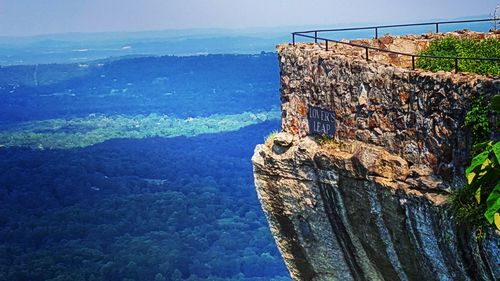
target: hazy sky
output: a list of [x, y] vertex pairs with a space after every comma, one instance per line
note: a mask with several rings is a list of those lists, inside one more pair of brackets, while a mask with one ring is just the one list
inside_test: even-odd
[[0, 35], [25, 35], [74, 32], [125, 31], [154, 30], [176, 28], [189, 28], [218, 27], [229, 28], [318, 24], [325, 25], [338, 23], [369, 22], [399, 23], [439, 18], [450, 18], [490, 14], [500, 0], [296, 0], [94, 0], [0, 0]]

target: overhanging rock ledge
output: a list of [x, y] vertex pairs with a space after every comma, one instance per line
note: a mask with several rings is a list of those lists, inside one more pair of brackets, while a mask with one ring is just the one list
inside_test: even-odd
[[[379, 57], [367, 62], [352, 51], [339, 48], [327, 53], [317, 44], [278, 45], [281, 73], [282, 131], [266, 144], [257, 146], [252, 159], [256, 189], [277, 244], [293, 279], [300, 280], [496, 280], [500, 278], [499, 234], [489, 230], [485, 239], [478, 242], [474, 234], [458, 228], [445, 207], [449, 191], [464, 184], [463, 173], [470, 155], [470, 134], [462, 125], [470, 103], [467, 99], [481, 92], [486, 98], [499, 92], [500, 82], [491, 77], [470, 74], [434, 73], [408, 70], [397, 57]], [[334, 138], [320, 144], [309, 135], [307, 112], [310, 107], [317, 107], [334, 112], [337, 120], [337, 131]], [[406, 36], [368, 40], [370, 44], [383, 44], [388, 48], [405, 48], [415, 50], [425, 45], [429, 38]], [[498, 116], [491, 115], [492, 124], [498, 124]]]

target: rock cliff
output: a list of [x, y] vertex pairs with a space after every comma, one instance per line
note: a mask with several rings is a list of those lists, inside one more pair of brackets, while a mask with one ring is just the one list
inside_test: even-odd
[[[445, 208], [449, 190], [463, 185], [463, 172], [469, 157], [470, 136], [463, 123], [470, 96], [480, 93], [487, 97], [499, 92], [500, 82], [494, 78], [468, 74], [432, 73], [419, 70], [413, 71], [398, 65], [401, 61], [394, 57], [395, 64], [382, 57], [367, 61], [354, 52], [340, 48], [327, 52], [317, 44], [304, 44], [295, 46], [287, 45], [278, 46], [281, 71], [282, 131], [263, 145], [257, 146], [253, 158], [255, 185], [273, 234], [293, 279], [300, 280], [498, 280], [500, 276], [499, 233], [489, 232], [486, 238], [478, 242], [474, 234], [460, 229]], [[310, 135], [307, 119], [307, 112], [311, 106], [323, 108], [336, 113], [337, 131], [334, 138], [319, 141]], [[402, 42], [397, 38], [385, 39], [386, 48], [398, 48], [389, 42]], [[491, 116], [492, 124], [498, 124], [498, 117]], [[419, 37], [417, 48], [421, 45], [424, 40]]]
[[276, 137], [272, 146], [260, 145], [256, 148], [253, 158], [256, 187], [273, 234], [294, 280], [493, 280], [500, 275], [498, 250], [494, 236], [478, 244], [474, 238], [459, 232], [442, 207], [447, 195], [435, 191], [434, 186], [441, 184], [429, 169], [407, 165], [407, 161], [381, 148], [355, 141], [320, 145], [310, 138], [298, 138], [287, 143], [280, 139], [292, 137], [282, 132]]

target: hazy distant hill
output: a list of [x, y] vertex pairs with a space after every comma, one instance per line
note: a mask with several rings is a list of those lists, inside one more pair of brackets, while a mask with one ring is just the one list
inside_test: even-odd
[[0, 119], [4, 122], [15, 122], [54, 118], [84, 117], [90, 114], [147, 114], [154, 112], [183, 118], [219, 114], [233, 114], [248, 111], [266, 111], [279, 104], [278, 87], [279, 73], [276, 55], [272, 52], [253, 55], [215, 55], [180, 57], [171, 56], [130, 58], [115, 60], [103, 60], [80, 64], [55, 64], [0, 67], [0, 95], [2, 99], [0, 106]]
[[[181, 56], [203, 54], [251, 54], [274, 51], [275, 45], [277, 44], [291, 41], [291, 32], [303, 30], [375, 25], [372, 23], [361, 23], [346, 23], [328, 26], [295, 26], [276, 28], [220, 29], [198, 29], [132, 32], [78, 33], [43, 35], [27, 37], [0, 37], [0, 65], [11, 65], [45, 63], [62, 63], [81, 62], [111, 57], [147, 55], [177, 55]], [[380, 30], [379, 34], [389, 33], [393, 34], [410, 33], [425, 33], [433, 30], [433, 26]], [[439, 30], [443, 31], [467, 28], [475, 30], [487, 30], [491, 27], [489, 23], [442, 26]], [[355, 32], [344, 32], [333, 34], [324, 34], [331, 38], [350, 38], [369, 37], [373, 36], [373, 31], [362, 32], [357, 31]], [[483, 16], [478, 18], [486, 18], [489, 16]], [[384, 24], [395, 24], [392, 22]]]

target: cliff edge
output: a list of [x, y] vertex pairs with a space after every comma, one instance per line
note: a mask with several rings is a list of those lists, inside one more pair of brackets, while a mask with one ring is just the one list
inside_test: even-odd
[[256, 187], [273, 234], [294, 280], [494, 280], [499, 276], [497, 238], [490, 237], [477, 244], [476, 238], [459, 232], [442, 207], [447, 195], [434, 191], [435, 186], [441, 184], [427, 168], [409, 167], [408, 163], [400, 157], [389, 153], [382, 148], [368, 145], [358, 141], [318, 145], [312, 138], [296, 138], [286, 133], [276, 135], [272, 146], [260, 145], [256, 148], [253, 158]]
[[[429, 72], [407, 69], [404, 59], [392, 56], [374, 56], [369, 61], [346, 47], [331, 48], [328, 52], [319, 44], [278, 45], [281, 74], [282, 132], [256, 148], [253, 157], [255, 183], [259, 198], [278, 246], [294, 280], [498, 280], [500, 276], [499, 234], [491, 230], [483, 240], [478, 241], [474, 235], [460, 228], [445, 208], [449, 191], [464, 185], [464, 170], [470, 158], [470, 133], [463, 125], [465, 114], [470, 105], [470, 97], [481, 94], [487, 98], [500, 92], [500, 81], [491, 77], [464, 73]], [[429, 37], [410, 36], [386, 37], [374, 40], [365, 40], [370, 44], [397, 50], [404, 48], [414, 52], [428, 44]], [[319, 131], [334, 132], [333, 138], [317, 138], [310, 136]], [[319, 109], [323, 123], [317, 126], [311, 120]], [[491, 115], [491, 122], [496, 126], [499, 117]]]

